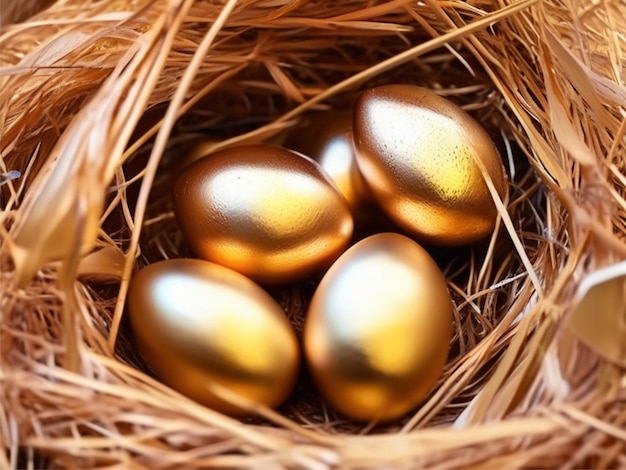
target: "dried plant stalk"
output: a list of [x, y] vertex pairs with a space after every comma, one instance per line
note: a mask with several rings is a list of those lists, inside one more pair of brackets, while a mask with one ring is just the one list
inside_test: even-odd
[[[335, 467], [625, 467], [626, 373], [608, 344], [623, 344], [626, 320], [621, 310], [597, 323], [593, 311], [575, 311], [577, 287], [590, 273], [626, 257], [626, 168], [625, 5], [619, 0], [472, 0], [378, 1], [198, 0], [56, 1], [37, 14], [33, 4], [0, 1], [0, 172], [20, 171], [19, 180], [2, 179], [3, 216], [0, 282], [1, 438], [8, 452], [0, 456], [3, 469], [27, 466], [84, 468]], [[312, 112], [346, 107], [362, 87], [391, 82], [409, 82], [427, 86], [461, 104], [485, 125], [501, 145], [511, 180], [510, 198], [497, 203], [502, 223], [490, 241], [461, 252], [436, 254], [447, 275], [457, 308], [451, 358], [436, 389], [416, 412], [394, 423], [376, 426], [349, 422], [327, 409], [315, 391], [303, 382], [292, 399], [278, 411], [254, 408], [260, 419], [240, 422], [193, 403], [151, 378], [132, 344], [122, 311], [132, 269], [157, 260], [187, 254], [173, 219], [168, 189], [187, 147], [209, 133], [219, 138], [206, 149], [271, 138]], [[274, 291], [298, 330], [314, 281]], [[585, 327], [596, 335], [576, 336]]]

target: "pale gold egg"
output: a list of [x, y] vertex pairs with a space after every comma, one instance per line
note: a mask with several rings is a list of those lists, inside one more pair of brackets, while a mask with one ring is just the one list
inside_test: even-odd
[[157, 377], [186, 396], [219, 411], [240, 416], [244, 411], [219, 397], [222, 389], [258, 404], [275, 407], [284, 401], [294, 386], [299, 366], [299, 348], [293, 329], [278, 303], [260, 287], [239, 273], [207, 261], [187, 259], [174, 259], [150, 265], [138, 272], [131, 281], [128, 298], [128, 313], [138, 348]]
[[271, 284], [292, 282], [302, 279], [328, 267], [343, 252], [352, 235], [353, 221], [348, 204], [318, 164], [311, 159], [281, 148], [261, 145], [250, 145], [230, 148], [201, 159], [188, 167], [178, 178], [175, 188], [175, 212], [180, 228], [193, 251], [201, 258], [227, 266], [261, 283]]
[[314, 294], [308, 311], [304, 329], [304, 351], [313, 377], [322, 394], [335, 409], [357, 420], [389, 420], [399, 417], [418, 405], [431, 390], [438, 379], [446, 362], [452, 333], [452, 318], [453, 306], [445, 278], [435, 262], [421, 246], [403, 235], [391, 233], [382, 233], [364, 239], [345, 252], [328, 271]]
[[285, 142], [286, 147], [302, 153], [318, 162], [323, 169], [330, 177], [349, 204], [353, 213], [357, 215], [364, 210], [370, 200], [369, 191], [356, 163], [355, 152], [352, 130], [352, 117], [350, 113], [341, 113], [324, 113], [314, 117], [292, 131]]
[[365, 91], [357, 100], [354, 117], [354, 132], [358, 165], [374, 196], [385, 213], [399, 226], [422, 241], [432, 244], [449, 246], [469, 244], [491, 234], [496, 226], [497, 210], [480, 167], [484, 167], [501, 198], [505, 196], [507, 188], [503, 166], [495, 145], [485, 130], [470, 116], [458, 106], [428, 90], [410, 85], [387, 85]]

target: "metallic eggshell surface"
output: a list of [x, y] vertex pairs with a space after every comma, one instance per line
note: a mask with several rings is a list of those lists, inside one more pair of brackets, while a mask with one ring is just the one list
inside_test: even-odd
[[501, 197], [506, 194], [507, 184], [503, 166], [495, 145], [485, 130], [470, 116], [458, 106], [428, 90], [410, 85], [387, 85], [368, 90], [361, 94], [355, 106], [354, 131], [358, 165], [374, 196], [385, 213], [403, 229], [423, 242], [444, 246], [454, 246], [472, 243], [492, 233], [495, 227], [497, 211], [477, 161], [482, 162]]
[[352, 235], [353, 221], [348, 204], [318, 164], [310, 159], [281, 148], [262, 145], [251, 145], [229, 148], [197, 161], [180, 174], [175, 185], [175, 212], [180, 228], [193, 251], [201, 258], [226, 266], [264, 284], [277, 284], [297, 281], [328, 267], [343, 252]]
[[211, 386], [218, 386], [260, 404], [275, 407], [285, 400], [296, 382], [300, 359], [299, 347], [292, 327], [278, 303], [260, 287], [239, 273], [213, 263], [191, 259], [173, 259], [152, 264], [139, 271], [131, 280], [127, 305], [130, 321], [138, 348], [158, 378], [183, 394], [218, 411], [233, 415], [245, 414], [242, 410], [221, 399], [211, 391]]
[[421, 402], [434, 386], [444, 367], [447, 357], [452, 334], [453, 306], [444, 276], [434, 261], [422, 247], [402, 234], [382, 233], [367, 238], [354, 245], [341, 256], [326, 274], [312, 298], [304, 328], [304, 350], [313, 378], [322, 394], [335, 409], [357, 420], [390, 420], [405, 414]]
[[357, 165], [352, 130], [352, 117], [350, 113], [341, 113], [324, 113], [315, 117], [301, 126], [294, 129], [285, 142], [286, 147], [302, 153], [318, 162], [331, 179], [348, 202], [354, 214], [358, 214], [370, 199], [369, 191]]

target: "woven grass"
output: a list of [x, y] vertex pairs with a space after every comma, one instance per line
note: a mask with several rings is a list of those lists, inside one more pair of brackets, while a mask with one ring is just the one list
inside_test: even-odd
[[[7, 451], [0, 454], [0, 467], [101, 468], [350, 468], [383, 467], [605, 468], [626, 467], [626, 358], [624, 348], [616, 354], [607, 345], [626, 344], [626, 318], [622, 302], [600, 323], [596, 310], [576, 311], [578, 286], [591, 272], [625, 259], [626, 4], [618, 0], [426, 0], [422, 1], [154, 0], [60, 0], [44, 3], [0, 1], [0, 172], [19, 171], [22, 177], [2, 184], [0, 275], [0, 437]], [[510, 178], [509, 198], [497, 202], [500, 224], [492, 238], [470, 248], [433, 253], [447, 275], [455, 303], [455, 333], [448, 364], [435, 390], [419, 409], [392, 424], [354, 423], [328, 409], [305, 376], [286, 405], [275, 411], [244, 402], [259, 417], [241, 422], [195, 404], [152, 378], [133, 346], [123, 308], [131, 272], [158, 259], [189, 255], [174, 222], [169, 191], [173, 177], [193, 145], [211, 139], [203, 151], [273, 138], [315, 112], [349, 108], [359, 90], [381, 83], [412, 83], [429, 87], [460, 104], [485, 125], [500, 147]], [[315, 280], [273, 290], [298, 330]], [[362, 233], [382, 228], [374, 215]]]

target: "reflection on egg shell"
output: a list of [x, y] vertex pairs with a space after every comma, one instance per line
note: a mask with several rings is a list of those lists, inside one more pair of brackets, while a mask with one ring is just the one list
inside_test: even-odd
[[370, 198], [368, 189], [356, 163], [352, 129], [352, 117], [350, 113], [341, 113], [324, 113], [315, 117], [311, 120], [293, 130], [288, 137], [285, 146], [296, 151], [300, 152], [318, 162], [324, 170], [330, 177], [348, 202], [354, 214], [358, 214], [364, 207]]
[[419, 239], [430, 244], [449, 246], [469, 244], [492, 233], [497, 219], [497, 210], [479, 165], [484, 166], [501, 199], [506, 193], [506, 179], [502, 163], [494, 143], [484, 129], [460, 107], [428, 90], [410, 85], [387, 85], [365, 91], [357, 100], [354, 117], [354, 131], [358, 165], [376, 200], [388, 216], [403, 229]]
[[337, 411], [359, 420], [389, 420], [399, 417], [418, 405], [433, 387], [441, 373], [447, 358], [452, 334], [452, 318], [453, 306], [444, 276], [434, 261], [422, 247], [402, 234], [382, 233], [364, 239], [347, 250], [327, 272], [312, 298], [304, 328], [304, 350], [312, 375], [322, 394]]
[[294, 331], [280, 306], [260, 287], [242, 275], [224, 267], [203, 260], [177, 259], [155, 263], [138, 272], [131, 281], [128, 299], [128, 313], [138, 348], [156, 375], [179, 392], [205, 405], [228, 414], [241, 415], [243, 411], [220, 398], [211, 387], [221, 387], [248, 400], [271, 407], [279, 405], [290, 393], [295, 383], [299, 366], [299, 350]]
[[347, 203], [318, 164], [311, 159], [281, 148], [261, 145], [250, 145], [231, 148], [217, 152], [192, 164], [179, 176], [175, 188], [175, 209], [180, 228], [192, 249], [198, 256], [231, 268], [261, 283], [273, 284], [297, 281], [329, 266], [344, 250], [352, 235], [353, 225], [352, 217]]

